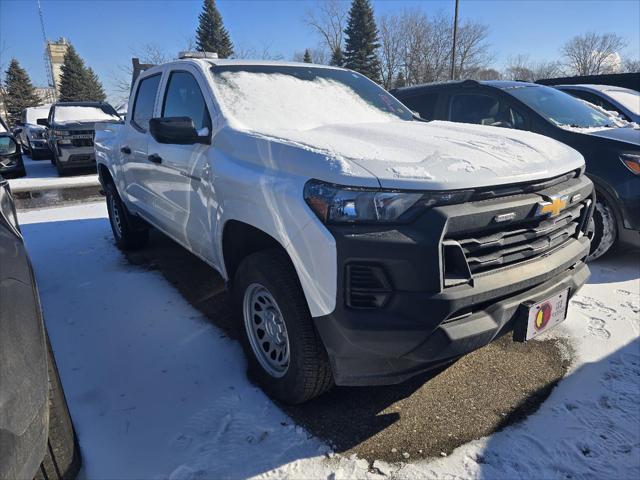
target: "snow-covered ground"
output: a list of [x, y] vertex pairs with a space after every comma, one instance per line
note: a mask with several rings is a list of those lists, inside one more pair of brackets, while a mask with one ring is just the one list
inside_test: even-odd
[[450, 456], [429, 461], [389, 465], [377, 461], [371, 470], [367, 461], [332, 454], [325, 445], [296, 425], [245, 377], [245, 361], [239, 345], [226, 337], [187, 302], [159, 273], [131, 265], [114, 246], [103, 203], [21, 212], [20, 220], [37, 276], [44, 313], [83, 454], [85, 479], [158, 478], [184, 479], [265, 477], [271, 478], [376, 478], [385, 475], [395, 478], [640, 478], [640, 255], [636, 253], [617, 254], [592, 265], [593, 276], [572, 303], [568, 320], [551, 334], [569, 338], [574, 349], [572, 369], [536, 413], [523, 422], [458, 448]]
[[54, 165], [47, 159], [35, 161], [27, 155], [23, 155], [27, 176], [9, 180], [10, 186], [13, 192], [19, 192], [40, 190], [75, 187], [90, 187], [99, 185], [97, 174], [86, 174], [74, 176], [59, 177], [58, 173]]

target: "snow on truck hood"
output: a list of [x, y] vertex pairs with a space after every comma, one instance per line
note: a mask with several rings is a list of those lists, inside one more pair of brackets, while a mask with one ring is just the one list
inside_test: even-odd
[[356, 186], [358, 173], [362, 168], [375, 176], [383, 188], [395, 188], [437, 190], [472, 188], [538, 180], [553, 177], [581, 167], [584, 163], [583, 157], [575, 150], [550, 138], [531, 133], [503, 128], [438, 121], [429, 122], [391, 121], [386, 122], [340, 125], [328, 125], [304, 131], [281, 129], [276, 131], [256, 132], [260, 137], [324, 154], [333, 167], [338, 165], [346, 182]]
[[[367, 80], [360, 80], [354, 72], [347, 72], [300, 78], [282, 73], [262, 73], [239, 71], [214, 74], [214, 90], [229, 128], [268, 141], [284, 144], [324, 155], [331, 171], [324, 179], [322, 168], [313, 172], [320, 180], [336, 181], [335, 164], [341, 169], [339, 180], [352, 185], [362, 185], [374, 175], [382, 187], [442, 190], [488, 186], [549, 178], [580, 167], [585, 162], [578, 152], [552, 139], [527, 132], [503, 128], [444, 122], [410, 121], [411, 113], [394, 98]], [[354, 83], [350, 85], [349, 75], [354, 75]]]

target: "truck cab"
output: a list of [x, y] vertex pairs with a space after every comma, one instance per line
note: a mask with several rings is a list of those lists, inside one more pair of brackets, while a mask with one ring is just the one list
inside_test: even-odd
[[[379, 86], [357, 73], [341, 68], [297, 63], [216, 59], [214, 55], [200, 52], [145, 70], [134, 82], [125, 124], [96, 124], [96, 158], [116, 245], [125, 250], [145, 247], [150, 227], [157, 228], [217, 270], [230, 288], [251, 372], [267, 392], [285, 402], [300, 404], [335, 385], [395, 384], [423, 371], [449, 362], [512, 330], [523, 341], [564, 319], [568, 300], [588, 278], [589, 238], [584, 234], [593, 206], [593, 184], [584, 174], [584, 159], [576, 151], [554, 140], [522, 131], [439, 122], [424, 122]], [[531, 311], [546, 300], [550, 317], [531, 317]]]

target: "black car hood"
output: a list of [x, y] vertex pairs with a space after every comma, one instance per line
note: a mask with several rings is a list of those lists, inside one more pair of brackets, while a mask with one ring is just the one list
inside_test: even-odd
[[632, 144], [640, 147], [640, 129], [626, 128], [612, 128], [608, 129], [594, 132], [590, 132], [590, 135], [601, 137], [624, 142]]

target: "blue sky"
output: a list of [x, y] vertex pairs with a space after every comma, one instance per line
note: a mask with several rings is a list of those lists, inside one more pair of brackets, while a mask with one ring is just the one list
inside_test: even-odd
[[[45, 18], [45, 27], [49, 38], [67, 37], [85, 60], [98, 74], [109, 94], [113, 92], [112, 80], [119, 72], [118, 66], [130, 63], [131, 52], [143, 44], [153, 43], [172, 55], [185, 47], [188, 38], [194, 35], [202, 0], [41, 0]], [[618, 33], [627, 39], [629, 44], [623, 54], [636, 58], [640, 55], [640, 0], [460, 0], [460, 19], [477, 21], [489, 25], [496, 66], [501, 68], [509, 56], [525, 52], [538, 61], [558, 58], [560, 46], [572, 36], [589, 31]], [[294, 52], [317, 45], [318, 39], [303, 22], [305, 10], [314, 5], [315, 0], [218, 0], [218, 5], [236, 46], [261, 50], [266, 44], [272, 53], [279, 53], [289, 60]], [[36, 85], [45, 85], [46, 77], [42, 56], [43, 48], [36, 0], [0, 0], [0, 63], [7, 65], [9, 57], [16, 57], [27, 70]], [[445, 12], [453, 14], [453, 0], [372, 0], [376, 14], [401, 11], [404, 7], [424, 9], [428, 13]]]

